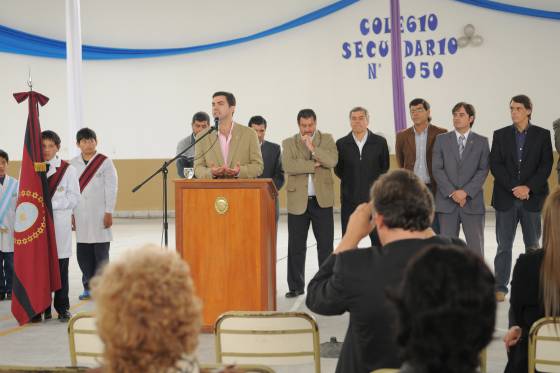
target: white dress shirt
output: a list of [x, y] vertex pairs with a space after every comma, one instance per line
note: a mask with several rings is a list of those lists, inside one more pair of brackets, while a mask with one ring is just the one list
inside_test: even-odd
[[415, 127], [413, 128], [415, 135], [416, 159], [414, 166], [414, 173], [426, 184], [430, 184], [431, 182], [427, 165], [427, 144], [429, 125], [421, 133], [417, 132]]
[[359, 149], [360, 158], [361, 160], [362, 155], [362, 151], [365, 144], [367, 140], [368, 136], [368, 131], [366, 131], [364, 136], [363, 136], [362, 140], [358, 140], [356, 136], [352, 133], [353, 138], [355, 142]]

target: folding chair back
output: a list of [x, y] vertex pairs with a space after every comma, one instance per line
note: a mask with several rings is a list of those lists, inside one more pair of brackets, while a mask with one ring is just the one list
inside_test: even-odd
[[101, 359], [104, 347], [102, 342], [97, 333], [94, 314], [90, 312], [83, 312], [74, 315], [69, 322], [68, 326], [69, 344], [71, 363], [74, 366], [99, 366], [101, 363]]
[[529, 373], [534, 373], [535, 369], [543, 372], [556, 373], [560, 373], [560, 319], [556, 319], [556, 323], [552, 317], [538, 319], [531, 327], [529, 335]]
[[[269, 367], [264, 365], [244, 364], [240, 364], [235, 367], [246, 373], [276, 373], [273, 369]], [[224, 364], [210, 363], [203, 363], [199, 365], [201, 369], [212, 369], [216, 370], [224, 367]]]
[[215, 324], [215, 335], [217, 362], [224, 363], [283, 365], [291, 365], [313, 363], [315, 367], [315, 372], [320, 373], [320, 357], [319, 334], [317, 323], [313, 317], [305, 313], [297, 312], [228, 312], [220, 316]]

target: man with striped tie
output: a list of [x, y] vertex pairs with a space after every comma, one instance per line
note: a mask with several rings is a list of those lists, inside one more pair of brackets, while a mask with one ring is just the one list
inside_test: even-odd
[[90, 299], [90, 291], [89, 282], [103, 264], [109, 260], [109, 251], [112, 234], [111, 229], [112, 223], [112, 216], [116, 202], [118, 181], [116, 170], [111, 160], [106, 156], [97, 152], [97, 138], [95, 132], [88, 128], [82, 128], [77, 133], [76, 137], [77, 145], [81, 150], [81, 154], [71, 160], [71, 164], [77, 169], [79, 175], [79, 183], [81, 194], [81, 199], [74, 211], [74, 220], [77, 244], [77, 260], [83, 275], [82, 280], [84, 291], [80, 296], [79, 300]]
[[464, 102], [459, 102], [452, 109], [454, 131], [438, 135], [434, 144], [432, 159], [432, 172], [437, 185], [437, 190], [435, 196], [436, 213], [440, 224], [440, 235], [451, 237], [458, 237], [460, 226], [462, 225], [468, 247], [483, 256], [484, 242], [485, 207], [483, 192], [483, 187], [489, 171], [489, 144], [487, 138], [476, 133], [471, 130], [475, 119], [475, 110], [472, 105]]

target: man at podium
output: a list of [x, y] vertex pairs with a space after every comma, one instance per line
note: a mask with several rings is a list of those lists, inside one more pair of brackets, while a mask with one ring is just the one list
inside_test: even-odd
[[[212, 103], [212, 113], [218, 128], [217, 133], [210, 133], [195, 146], [195, 175], [198, 179], [235, 178], [256, 178], [262, 174], [264, 165], [256, 132], [250, 128], [233, 122], [233, 116], [236, 105], [236, 99], [232, 93], [220, 91], [213, 94]], [[209, 128], [198, 135], [198, 138], [213, 129]]]

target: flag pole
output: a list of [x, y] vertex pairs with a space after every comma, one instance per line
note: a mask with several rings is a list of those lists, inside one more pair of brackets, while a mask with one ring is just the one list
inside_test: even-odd
[[33, 92], [33, 85], [32, 80], [31, 69], [29, 66], [28, 71], [28, 78], [27, 82], [26, 82], [31, 92], [32, 90]]

